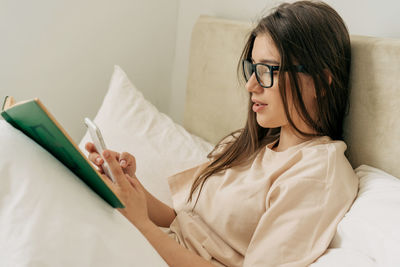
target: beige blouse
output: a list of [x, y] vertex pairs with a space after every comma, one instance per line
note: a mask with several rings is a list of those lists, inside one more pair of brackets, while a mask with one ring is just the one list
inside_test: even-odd
[[[324, 136], [293, 146], [282, 152], [276, 152], [270, 149], [273, 143], [262, 149], [248, 165], [229, 169], [222, 173], [211, 176], [205, 183], [196, 206], [192, 212], [194, 201], [190, 203], [186, 202], [192, 184], [197, 175], [208, 163], [203, 164], [175, 175], [168, 180], [177, 216], [167, 231], [177, 242], [218, 266], [307, 266], [317, 259], [327, 248], [335, 233], [337, 225], [349, 208], [356, 196], [358, 188], [358, 179], [344, 154], [347, 145], [341, 141], [332, 141], [329, 137]], [[194, 194], [193, 200], [198, 196]]]

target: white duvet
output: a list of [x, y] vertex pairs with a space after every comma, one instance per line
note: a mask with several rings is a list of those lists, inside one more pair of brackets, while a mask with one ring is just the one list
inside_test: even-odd
[[112, 208], [94, 193], [70, 171], [46, 151], [21, 133], [10, 126], [4, 121], [0, 120], [0, 263], [0, 267], [17, 266], [122, 266], [167, 266], [163, 260], [139, 232], [116, 210]]

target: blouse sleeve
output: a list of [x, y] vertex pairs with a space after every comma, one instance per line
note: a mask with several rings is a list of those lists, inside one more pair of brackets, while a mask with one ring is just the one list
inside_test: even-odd
[[191, 207], [187, 202], [190, 192], [193, 183], [195, 179], [200, 173], [210, 162], [206, 162], [204, 163], [189, 169], [185, 170], [170, 177], [168, 177], [168, 182], [170, 191], [172, 198], [173, 206], [176, 212], [184, 210], [189, 210]]
[[266, 211], [261, 217], [257, 226], [245, 255], [244, 266], [307, 266], [317, 259], [326, 250], [336, 231], [337, 225], [348, 209], [356, 196], [358, 185], [358, 180], [352, 168], [343, 154], [341, 155], [327, 153], [321, 157], [314, 154], [312, 158], [302, 160], [285, 173], [286, 177], [280, 177], [276, 184], [272, 186], [266, 197]]

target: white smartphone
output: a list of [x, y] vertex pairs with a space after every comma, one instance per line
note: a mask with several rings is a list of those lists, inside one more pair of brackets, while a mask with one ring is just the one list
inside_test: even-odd
[[103, 151], [106, 150], [106, 146], [100, 130], [94, 122], [88, 118], [85, 118], [84, 121], [86, 126], [87, 126], [89, 133], [97, 151], [103, 159], [104, 163], [102, 165], [104, 172], [114, 183], [115, 179], [108, 164], [107, 163], [104, 159], [102, 155]]

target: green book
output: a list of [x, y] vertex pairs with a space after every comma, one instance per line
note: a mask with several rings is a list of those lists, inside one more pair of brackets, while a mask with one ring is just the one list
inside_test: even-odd
[[123, 208], [124, 206], [121, 201], [111, 187], [111, 181], [103, 178], [62, 127], [44, 106], [38, 98], [22, 102], [16, 103], [12, 97], [6, 97], [2, 109], [1, 115], [6, 121], [32, 139], [37, 143], [44, 148], [65, 165], [95, 192], [114, 208]]

